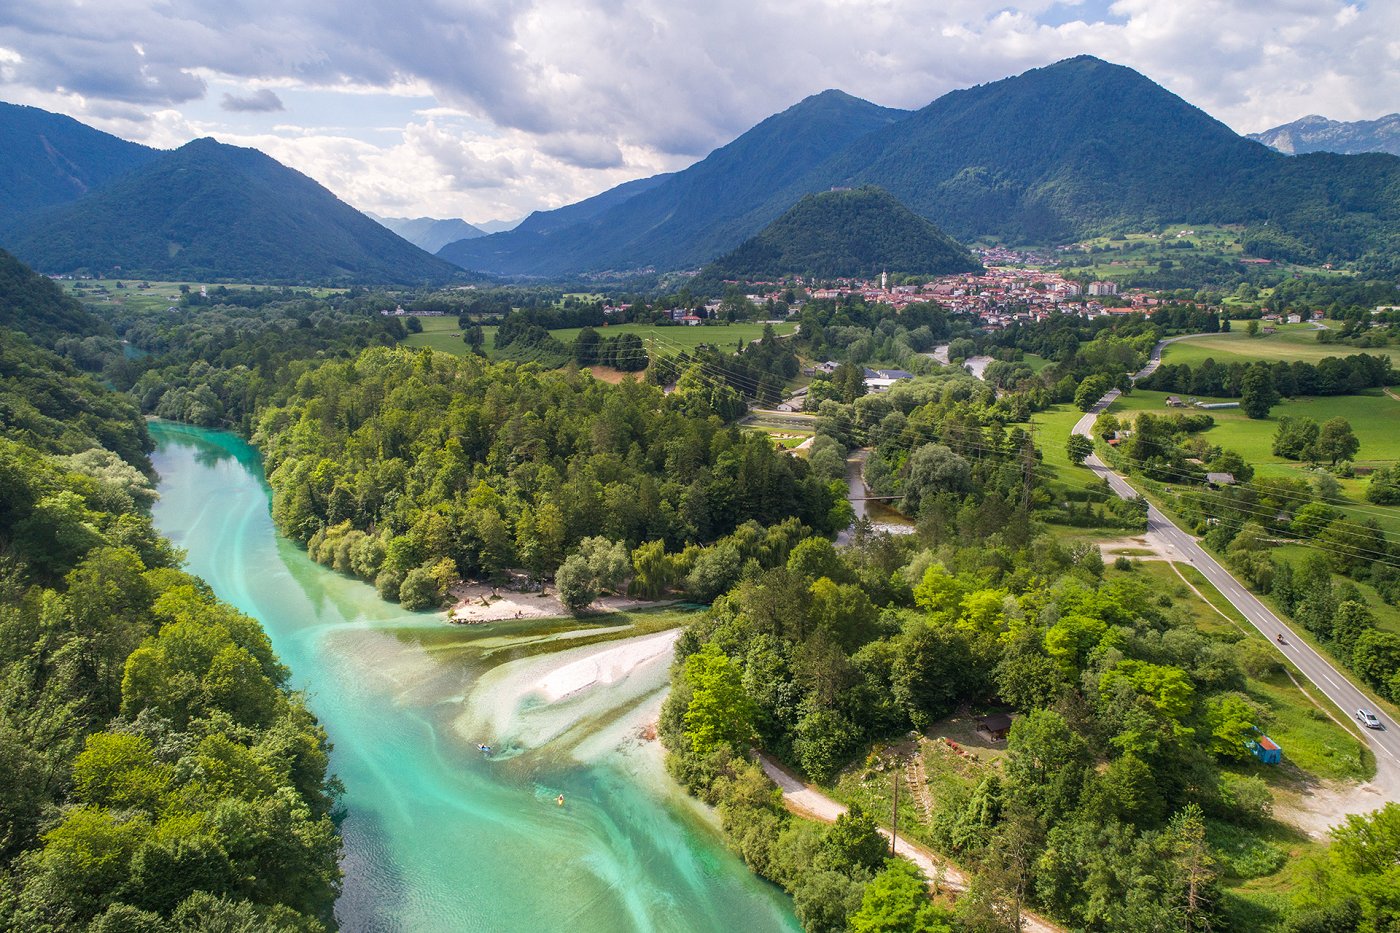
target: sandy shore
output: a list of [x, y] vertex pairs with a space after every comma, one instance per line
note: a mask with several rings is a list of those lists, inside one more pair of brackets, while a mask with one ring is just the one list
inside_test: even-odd
[[[572, 615], [554, 593], [548, 590], [545, 594], [520, 592], [479, 584], [463, 584], [451, 589], [455, 601], [450, 613], [450, 621], [457, 624], [474, 624], [507, 620], [557, 618]], [[633, 610], [660, 604], [656, 602], [617, 596], [607, 596], [595, 601], [589, 608], [589, 612], [613, 612]]]
[[548, 703], [554, 703], [564, 698], [594, 687], [612, 685], [624, 679], [640, 667], [663, 657], [668, 660], [674, 653], [674, 645], [680, 633], [677, 629], [651, 636], [624, 640], [614, 646], [569, 662], [548, 672], [537, 683], [535, 690]]
[[[573, 751], [572, 746], [585, 741], [589, 749], [574, 754], [595, 754], [641, 732], [649, 720], [635, 720], [624, 713], [649, 697], [664, 691], [679, 629], [568, 649], [545, 655], [520, 658], [492, 668], [476, 682], [456, 723], [457, 732], [469, 741], [494, 745], [498, 760], [555, 742], [557, 751]], [[619, 732], [619, 712], [626, 721]], [[566, 734], [570, 740], [558, 742]]]

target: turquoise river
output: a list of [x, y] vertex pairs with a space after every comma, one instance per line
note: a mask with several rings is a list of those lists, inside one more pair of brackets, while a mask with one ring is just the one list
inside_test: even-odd
[[[188, 553], [188, 569], [206, 580], [219, 596], [260, 621], [334, 743], [332, 767], [344, 784], [344, 885], [336, 916], [348, 931], [787, 931], [799, 929], [784, 895], [753, 876], [723, 846], [712, 818], [666, 779], [657, 744], [644, 736], [662, 698], [672, 635], [655, 625], [643, 634], [601, 623], [510, 622], [468, 627], [448, 626], [439, 614], [412, 614], [379, 600], [371, 587], [322, 568], [274, 531], [258, 452], [232, 434], [155, 422], [161, 500], [154, 509], [157, 526]], [[478, 740], [496, 747], [490, 757], [476, 750]]]

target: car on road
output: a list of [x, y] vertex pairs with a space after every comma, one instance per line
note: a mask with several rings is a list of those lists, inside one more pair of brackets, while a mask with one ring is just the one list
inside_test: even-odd
[[1376, 715], [1367, 709], [1361, 708], [1355, 712], [1355, 719], [1366, 727], [1372, 729], [1382, 729], [1382, 723]]

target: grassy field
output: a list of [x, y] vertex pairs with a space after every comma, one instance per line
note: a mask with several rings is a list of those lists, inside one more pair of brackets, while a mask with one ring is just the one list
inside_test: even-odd
[[[160, 311], [178, 303], [182, 296], [181, 287], [188, 286], [189, 291], [197, 295], [201, 287], [206, 287], [212, 292], [218, 285], [195, 282], [144, 282], [149, 288], [141, 288], [142, 280], [121, 280], [123, 288], [116, 288], [116, 280], [64, 280], [59, 283], [67, 293], [84, 303], [99, 306], [119, 306], [139, 312]], [[317, 297], [325, 297], [344, 289], [313, 288], [297, 290], [311, 293]], [[230, 290], [243, 290], [265, 286], [243, 285], [227, 285]]]
[[[1309, 416], [1320, 423], [1334, 417], [1344, 417], [1351, 425], [1361, 445], [1355, 465], [1362, 467], [1390, 466], [1400, 460], [1400, 402], [1374, 389], [1358, 395], [1296, 398], [1277, 403], [1268, 419], [1250, 419], [1240, 408], [1208, 411], [1217, 423], [1201, 435], [1210, 442], [1235, 451], [1256, 468], [1256, 477], [1287, 476], [1307, 480], [1312, 474], [1303, 463], [1283, 459], [1272, 453], [1272, 441], [1280, 416]], [[1354, 520], [1376, 518], [1387, 536], [1400, 537], [1400, 507], [1382, 507], [1364, 501], [1365, 478], [1340, 479], [1346, 502], [1339, 506]], [[1143, 411], [1162, 413], [1173, 411], [1165, 406], [1166, 393], [1138, 390], [1115, 401], [1110, 411], [1119, 415]], [[1047, 463], [1051, 456], [1047, 444]], [[1226, 399], [1204, 401], [1232, 401]]]
[[[666, 327], [638, 324], [615, 325], [596, 328], [601, 336], [614, 337], [624, 333], [636, 334], [650, 347], [654, 345], [662, 354], [673, 354], [705, 343], [732, 350], [762, 336], [765, 324], [736, 323], [694, 327], [676, 326]], [[461, 330], [454, 316], [422, 318], [423, 332], [411, 335], [402, 342], [411, 347], [428, 347], [459, 356], [468, 352], [460, 336]], [[582, 328], [551, 330], [555, 337], [567, 346], [573, 343]], [[487, 326], [483, 328], [488, 356], [494, 354], [495, 326]], [[781, 336], [792, 333], [796, 327], [793, 323], [773, 324], [775, 333]]]
[[1315, 362], [1327, 357], [1343, 357], [1359, 353], [1387, 356], [1400, 366], [1400, 348], [1357, 348], [1344, 344], [1322, 343], [1317, 340], [1318, 330], [1308, 324], [1282, 325], [1274, 334], [1250, 338], [1244, 331], [1245, 322], [1233, 321], [1230, 333], [1205, 334], [1174, 342], [1164, 349], [1162, 362], [1173, 364], [1185, 363], [1196, 365], [1211, 357], [1216, 363], [1249, 362], [1254, 360]]

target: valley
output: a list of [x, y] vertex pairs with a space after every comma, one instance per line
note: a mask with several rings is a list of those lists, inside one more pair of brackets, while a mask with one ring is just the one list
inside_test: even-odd
[[[156, 116], [118, 107], [87, 123], [31, 107], [0, 104], [0, 765], [0, 932], [735, 930], [855, 933], [1215, 930], [1362, 933], [1390, 929], [1400, 844], [1400, 157], [1382, 152], [1385, 123], [1304, 120], [1248, 137], [1140, 70], [1083, 54], [979, 83], [904, 85], [898, 108], [800, 82], [736, 111], [678, 111], [664, 143], [593, 135], [624, 108], [615, 95], [578, 98], [564, 124], [530, 93], [450, 98], [404, 69], [387, 96], [309, 58], [307, 84], [234, 85], [232, 70], [189, 73], [224, 101], [189, 120], [172, 90]], [[564, 57], [532, 80], [564, 100], [582, 68]], [[0, 86], [38, 60], [0, 47]], [[321, 95], [342, 95], [336, 129], [314, 128]], [[413, 118], [394, 148], [366, 120]], [[463, 69], [494, 60], [487, 37], [475, 54], [448, 56]], [[1320, 139], [1367, 151], [1303, 153]], [[504, 12], [517, 53], [532, 38]], [[137, 144], [100, 129], [147, 127]]]

